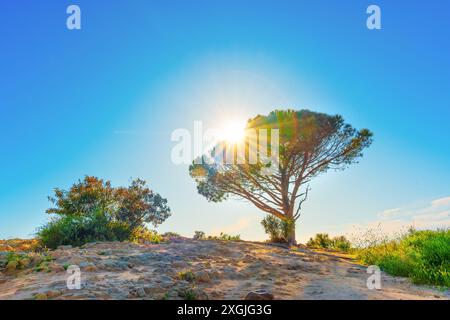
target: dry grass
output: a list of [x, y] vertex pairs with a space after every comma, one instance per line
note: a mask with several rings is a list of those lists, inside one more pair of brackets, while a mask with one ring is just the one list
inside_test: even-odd
[[38, 246], [38, 241], [35, 239], [11, 239], [9, 240], [0, 240], [0, 251], [7, 252], [25, 252], [34, 251]]

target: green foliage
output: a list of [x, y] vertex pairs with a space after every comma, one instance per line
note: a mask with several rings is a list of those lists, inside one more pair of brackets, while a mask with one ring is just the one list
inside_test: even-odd
[[206, 239], [206, 237], [205, 232], [201, 231], [195, 231], [195, 235], [194, 233], [193, 239], [198, 240], [202, 240]]
[[39, 242], [49, 248], [55, 248], [61, 245], [70, 245], [79, 246], [87, 242], [100, 241], [122, 241], [127, 240], [139, 242], [149, 241], [159, 243], [163, 238], [145, 227], [149, 222], [155, 226], [161, 223], [170, 216], [170, 209], [167, 205], [167, 200], [147, 188], [145, 181], [138, 179], [132, 181], [129, 187], [112, 188], [109, 181], [104, 181], [95, 177], [86, 176], [83, 180], [73, 185], [69, 190], [55, 189], [55, 196], [48, 198], [56, 207], [48, 209], [47, 213], [58, 214], [51, 221], [39, 229], [37, 233]]
[[147, 228], [139, 227], [133, 230], [130, 237], [130, 240], [137, 243], [143, 243], [148, 242], [155, 243], [159, 243], [163, 241], [163, 236], [159, 235], [156, 231], [148, 230]]
[[131, 228], [143, 227], [146, 223], [150, 223], [155, 227], [164, 222], [171, 214], [170, 208], [168, 207], [166, 199], [155, 193], [148, 188], [145, 181], [138, 179], [134, 179], [128, 188], [121, 187], [115, 189], [116, 208], [113, 212], [113, 216], [119, 221], [125, 222], [130, 225]]
[[178, 277], [182, 280], [189, 281], [189, 282], [193, 282], [195, 280], [195, 276], [193, 272], [190, 270], [185, 270], [178, 273]]
[[61, 245], [69, 245], [80, 246], [88, 242], [101, 241], [123, 241], [129, 239], [132, 233], [131, 228], [124, 223], [110, 221], [107, 216], [97, 209], [89, 215], [68, 215], [56, 218], [51, 221], [39, 229], [37, 233], [38, 238], [41, 244], [47, 248], [54, 249]]
[[351, 242], [344, 236], [337, 236], [339, 237], [334, 237], [332, 240], [332, 244], [331, 248], [340, 251], [345, 252], [349, 252], [351, 249]]
[[179, 234], [175, 232], [166, 232], [162, 234], [162, 237], [165, 238], [176, 238], [181, 237], [180, 234]]
[[198, 299], [198, 295], [197, 295], [196, 291], [190, 288], [189, 288], [180, 292], [180, 296], [186, 300], [196, 300]]
[[55, 259], [52, 256], [46, 253], [20, 253], [10, 252], [6, 255], [6, 259], [0, 263], [0, 268], [5, 268], [7, 265], [14, 266], [14, 269], [18, 270], [22, 270], [28, 267], [34, 267], [34, 270], [39, 272], [44, 270], [47, 271], [49, 270], [49, 263]]
[[208, 236], [207, 239], [210, 240], [214, 240], [231, 241], [240, 241], [240, 235], [234, 235], [234, 236], [226, 234], [226, 233], [221, 232], [219, 236]]
[[317, 233], [313, 239], [312, 237], [307, 243], [307, 246], [315, 248], [319, 248], [330, 249], [345, 252], [349, 252], [351, 249], [351, 244], [349, 240], [344, 236], [338, 236], [331, 239], [328, 234], [324, 233]]
[[271, 242], [278, 243], [284, 243], [288, 242], [289, 233], [295, 222], [291, 221], [282, 220], [272, 215], [267, 215], [261, 222], [266, 234], [268, 234]]
[[221, 232], [219, 236], [210, 236], [212, 235], [206, 236], [204, 231], [195, 231], [195, 233], [193, 237], [193, 239], [200, 240], [213, 240], [232, 241], [239, 241], [241, 240], [240, 235], [234, 235], [234, 236]]
[[429, 230], [421, 231], [411, 230], [406, 234], [400, 238], [364, 248], [358, 249], [358, 258], [364, 263], [370, 265], [377, 265], [383, 270], [393, 275], [409, 277], [416, 283], [421, 284], [432, 284], [450, 287], [450, 229], [434, 231]]
[[126, 223], [133, 229], [140, 226], [144, 226], [147, 222], [153, 224], [155, 227], [165, 221], [170, 215], [170, 209], [167, 205], [167, 200], [152, 191], [146, 186], [146, 182], [140, 179], [136, 179], [132, 181], [129, 187], [123, 187], [113, 188], [109, 181], [104, 182], [103, 180], [96, 177], [87, 176], [82, 180], [75, 184], [68, 190], [63, 190], [56, 187], [54, 197], [49, 197], [49, 200], [56, 206], [45, 211], [48, 213], [53, 213], [62, 216], [90, 216], [93, 211], [99, 210], [110, 219]]

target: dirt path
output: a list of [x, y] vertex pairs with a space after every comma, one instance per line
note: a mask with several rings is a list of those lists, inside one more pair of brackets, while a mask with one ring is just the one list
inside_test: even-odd
[[[67, 299], [181, 299], [194, 296], [198, 299], [243, 299], [249, 291], [260, 289], [265, 289], [273, 294], [276, 299], [450, 299], [450, 293], [427, 287], [412, 285], [407, 279], [392, 277], [382, 273], [382, 288], [378, 290], [369, 290], [366, 284], [367, 278], [371, 275], [366, 273], [366, 268], [355, 263], [347, 257], [329, 253], [314, 252], [309, 250], [292, 251], [264, 244], [243, 242], [201, 241], [186, 239], [176, 239], [169, 243], [140, 245], [127, 243], [100, 243], [87, 245], [82, 248], [70, 248], [54, 250], [51, 254], [55, 260], [50, 263], [45, 271], [38, 272], [31, 268], [26, 269], [12, 275], [0, 274], [0, 299], [32, 299], [36, 298]], [[81, 270], [81, 290], [69, 290], [66, 285], [67, 273], [65, 269], [69, 265], [78, 265]], [[179, 275], [183, 272], [195, 275], [195, 279], [182, 280]]]

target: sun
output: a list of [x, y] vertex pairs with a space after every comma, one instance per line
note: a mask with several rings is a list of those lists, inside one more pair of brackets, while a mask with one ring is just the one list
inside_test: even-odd
[[229, 122], [224, 125], [221, 131], [221, 139], [231, 143], [236, 143], [244, 140], [245, 136], [245, 133], [246, 123], [241, 121], [234, 120]]

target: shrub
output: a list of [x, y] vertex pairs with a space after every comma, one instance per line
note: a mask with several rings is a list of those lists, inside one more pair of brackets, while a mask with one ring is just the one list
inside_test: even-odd
[[195, 233], [193, 237], [193, 239], [200, 240], [214, 240], [233, 241], [239, 241], [241, 240], [240, 235], [234, 235], [234, 236], [221, 232], [219, 236], [210, 236], [212, 235], [206, 236], [204, 231], [195, 231]]
[[179, 234], [175, 232], [166, 232], [162, 234], [162, 237], [167, 238], [176, 238], [181, 237], [180, 234]]
[[345, 252], [349, 252], [351, 249], [351, 242], [344, 236], [333, 237], [331, 248], [340, 251]]
[[146, 226], [149, 222], [155, 226], [161, 223], [170, 216], [170, 209], [167, 205], [167, 200], [150, 190], [146, 185], [145, 181], [138, 179], [133, 180], [128, 188], [123, 187], [113, 188], [109, 181], [104, 181], [95, 177], [86, 176], [83, 180], [73, 185], [69, 190], [55, 189], [54, 196], [48, 198], [56, 207], [48, 209], [47, 213], [58, 215], [37, 231], [39, 243], [49, 248], [55, 248], [61, 245], [71, 245], [78, 246], [88, 242], [97, 241], [120, 241], [129, 240], [137, 242], [149, 241], [158, 243], [163, 239], [155, 232], [149, 231]]
[[194, 289], [188, 288], [189, 289], [185, 289], [180, 292], [179, 295], [180, 296], [186, 300], [196, 300], [198, 299], [198, 295]]
[[210, 240], [214, 240], [231, 241], [240, 241], [240, 235], [236, 235], [234, 236], [226, 234], [221, 232], [219, 236], [208, 236], [207, 239]]
[[310, 239], [307, 243], [307, 246], [315, 248], [319, 248], [330, 249], [345, 252], [349, 252], [351, 249], [351, 244], [349, 240], [344, 236], [338, 236], [331, 239], [328, 234], [324, 233], [320, 233], [315, 235], [315, 237]]
[[148, 242], [155, 243], [159, 243], [163, 241], [163, 237], [160, 235], [155, 231], [148, 230], [147, 228], [142, 227], [138, 227], [133, 230], [130, 237], [130, 240], [134, 242], [141, 243]]
[[266, 234], [268, 234], [271, 242], [282, 243], [287, 242], [288, 237], [290, 229], [291, 229], [292, 225], [287, 221], [282, 220], [272, 215], [269, 215], [260, 222], [264, 228]]
[[124, 223], [109, 221], [108, 217], [98, 210], [89, 215], [78, 216], [72, 215], [68, 215], [55, 218], [38, 230], [37, 235], [41, 245], [50, 249], [54, 249], [61, 245], [69, 245], [80, 246], [88, 242], [101, 241], [123, 241], [130, 238], [132, 231], [129, 226]]
[[193, 272], [189, 270], [185, 270], [178, 273], [178, 277], [182, 280], [183, 280], [191, 282], [195, 280], [195, 276]]
[[199, 240], [203, 240], [206, 239], [205, 232], [201, 231], [195, 231], [195, 233], [193, 237], [193, 239]]

